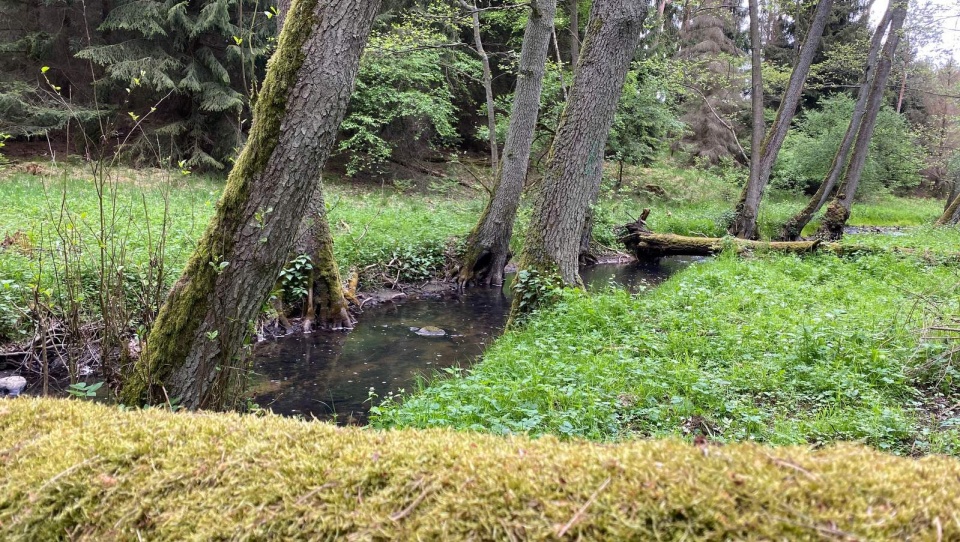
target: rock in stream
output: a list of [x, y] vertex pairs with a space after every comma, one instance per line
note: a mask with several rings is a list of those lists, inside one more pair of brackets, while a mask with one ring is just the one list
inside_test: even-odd
[[10, 376], [8, 377], [0, 378], [0, 395], [11, 397], [18, 397], [25, 387], [26, 387], [27, 383], [26, 379], [20, 376]]

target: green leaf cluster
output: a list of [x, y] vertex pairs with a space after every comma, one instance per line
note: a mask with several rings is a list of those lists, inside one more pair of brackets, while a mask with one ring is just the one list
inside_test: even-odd
[[481, 63], [447, 35], [459, 29], [456, 14], [441, 4], [435, 3], [426, 11], [414, 10], [398, 20], [375, 29], [363, 56], [348, 114], [341, 126], [341, 140], [339, 151], [348, 156], [348, 174], [353, 175], [360, 171], [375, 171], [401, 148], [409, 155], [416, 157], [429, 150], [447, 147], [457, 142], [458, 102], [468, 91], [469, 82], [480, 79]]

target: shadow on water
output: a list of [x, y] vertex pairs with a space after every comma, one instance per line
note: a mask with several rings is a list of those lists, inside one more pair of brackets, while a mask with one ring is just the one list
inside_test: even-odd
[[[404, 389], [410, 391], [417, 378], [454, 366], [466, 367], [476, 361], [487, 346], [502, 332], [510, 306], [509, 287], [501, 289], [473, 288], [460, 295], [453, 293], [381, 305], [364, 311], [355, 329], [348, 333], [320, 332], [309, 335], [295, 335], [257, 345], [255, 361], [254, 401], [262, 406], [282, 415], [298, 415], [336, 421], [342, 424], [365, 424], [371, 403], [368, 399], [371, 388], [378, 397]], [[640, 263], [600, 265], [583, 270], [582, 275], [588, 289], [598, 289], [612, 284], [635, 292], [660, 283], [698, 258], [674, 257], [655, 263]], [[426, 325], [444, 329], [446, 335], [439, 337], [422, 337], [413, 331]]]

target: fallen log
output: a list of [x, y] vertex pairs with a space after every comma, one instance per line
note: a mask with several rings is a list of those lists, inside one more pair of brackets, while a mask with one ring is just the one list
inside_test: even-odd
[[699, 256], [713, 256], [725, 250], [734, 250], [738, 253], [757, 251], [774, 251], [798, 254], [804, 254], [819, 251], [827, 251], [842, 254], [864, 249], [864, 247], [851, 247], [819, 240], [780, 242], [767, 242], [739, 239], [731, 237], [720, 238], [694, 237], [654, 233], [645, 224], [650, 212], [646, 208], [640, 218], [635, 222], [624, 226], [625, 233], [618, 240], [639, 259], [646, 259], [680, 255]]
[[845, 250], [837, 243], [825, 243], [819, 240], [811, 241], [777, 241], [773, 242], [753, 241], [728, 237], [690, 237], [665, 233], [653, 233], [647, 226], [646, 220], [650, 215], [650, 209], [644, 209], [643, 213], [637, 221], [623, 226], [626, 233], [620, 237], [620, 242], [639, 259], [659, 258], [665, 256], [712, 256], [726, 250], [736, 250], [737, 253], [767, 250], [797, 254], [806, 254], [820, 250], [827, 250], [839, 253]]
[[841, 256], [856, 254], [885, 253], [918, 258], [929, 263], [938, 264], [948, 263], [955, 264], [960, 263], [960, 253], [945, 253], [932, 250], [901, 247], [880, 247], [844, 244], [819, 240], [813, 240], [782, 242], [766, 242], [740, 239], [731, 237], [718, 238], [696, 237], [654, 233], [645, 225], [651, 211], [647, 208], [636, 222], [627, 224], [622, 227], [623, 233], [618, 240], [637, 258], [641, 260], [655, 259], [667, 256], [711, 256], [727, 250], [733, 250], [739, 254], [758, 251], [769, 251], [799, 254], [806, 254], [818, 252], [828, 252]]

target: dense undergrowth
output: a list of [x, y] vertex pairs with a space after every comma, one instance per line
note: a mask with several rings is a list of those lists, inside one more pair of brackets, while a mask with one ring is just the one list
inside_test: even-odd
[[684, 540], [954, 540], [960, 537], [960, 462], [948, 457], [900, 458], [858, 446], [842, 445], [814, 451], [806, 447], [771, 448], [749, 443], [720, 446], [696, 446], [672, 440], [627, 442], [617, 446], [521, 437], [505, 438], [440, 430], [377, 432], [271, 416], [179, 413], [156, 410], [126, 411], [79, 401], [23, 399], [0, 405], [0, 437], [4, 475], [0, 480], [0, 538], [7, 540], [420, 540]]
[[[683, 436], [725, 442], [751, 440], [776, 444], [824, 443], [849, 439], [900, 453], [960, 453], [960, 412], [942, 413], [936, 405], [957, 403], [956, 380], [960, 375], [952, 357], [929, 366], [948, 346], [941, 342], [920, 339], [935, 307], [942, 313], [958, 314], [958, 268], [927, 263], [924, 259], [883, 253], [846, 258], [825, 255], [804, 258], [769, 254], [743, 259], [728, 255], [693, 266], [649, 293], [635, 296], [615, 290], [593, 295], [568, 291], [556, 307], [533, 318], [525, 328], [506, 333], [487, 352], [480, 363], [457, 377], [438, 378], [430, 386], [402, 399], [390, 397], [374, 412], [377, 427], [448, 427], [506, 433], [552, 434], [601, 440], [641, 437]], [[954, 248], [960, 240], [956, 230], [951, 232]]]

